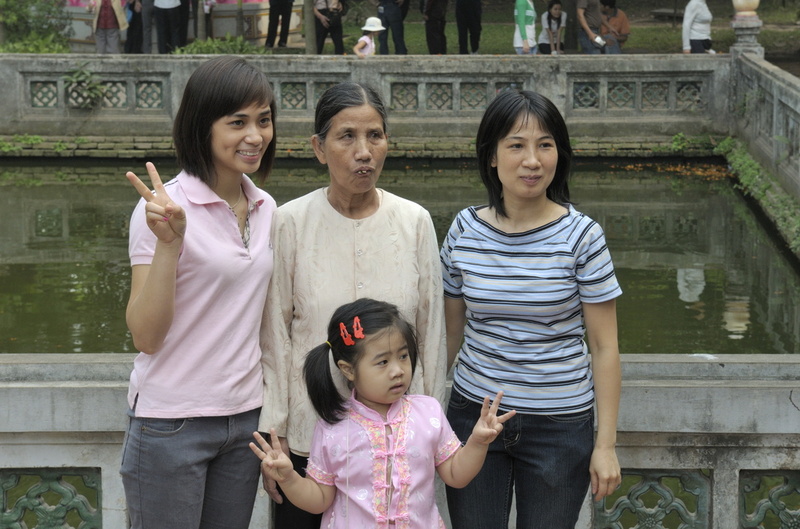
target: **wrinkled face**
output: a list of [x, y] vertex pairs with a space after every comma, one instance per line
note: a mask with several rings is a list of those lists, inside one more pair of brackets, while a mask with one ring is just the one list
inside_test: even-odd
[[261, 160], [274, 136], [274, 132], [270, 105], [254, 104], [248, 107], [243, 108], [230, 115], [224, 116], [216, 120], [211, 126], [211, 146], [213, 165], [218, 179], [233, 178], [240, 178], [242, 173], [252, 173], [258, 170]]
[[347, 196], [366, 193], [375, 188], [384, 164], [388, 150], [388, 141], [381, 116], [372, 106], [365, 104], [360, 106], [347, 108], [341, 111], [332, 119], [330, 128], [323, 142], [316, 135], [312, 137], [312, 144], [319, 161], [328, 166], [331, 182], [330, 192]]
[[503, 191], [503, 200], [507, 203], [511, 200], [529, 201], [546, 199], [546, 190], [553, 181], [558, 161], [558, 154], [555, 141], [550, 133], [542, 129], [537, 119], [529, 114], [519, 118], [506, 137], [499, 139], [492, 166], [496, 167]]
[[354, 384], [357, 401], [385, 416], [391, 404], [400, 399], [409, 388], [412, 377], [412, 364], [407, 343], [401, 332], [394, 326], [380, 332], [366, 336], [359, 345], [360, 351], [359, 359], [354, 367], [348, 364], [342, 368], [342, 372]]

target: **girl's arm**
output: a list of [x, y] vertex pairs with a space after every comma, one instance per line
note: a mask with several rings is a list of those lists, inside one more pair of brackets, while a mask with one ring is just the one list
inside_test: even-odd
[[466, 444], [457, 451], [453, 456], [442, 463], [437, 467], [437, 471], [442, 480], [448, 485], [455, 488], [463, 488], [475, 477], [482, 467], [488, 450], [488, 446], [503, 429], [503, 424], [517, 413], [513, 410], [501, 416], [497, 415], [499, 404], [502, 398], [503, 392], [499, 391], [495, 397], [494, 402], [490, 405], [488, 395], [484, 400], [480, 416]]
[[313, 514], [320, 514], [329, 508], [333, 501], [336, 493], [336, 487], [320, 484], [309, 478], [300, 476], [293, 468], [291, 460], [284, 451], [275, 431], [270, 429], [271, 446], [257, 431], [253, 434], [258, 444], [251, 442], [249, 445], [251, 449], [261, 460], [261, 469], [264, 480], [275, 480], [280, 486], [287, 498], [296, 506]]
[[359, 40], [355, 46], [353, 48], [353, 52], [360, 58], [365, 58], [365, 55], [361, 53], [360, 49], [361, 50], [367, 46], [365, 45], [367, 45], [365, 41]]
[[516, 14], [515, 21], [521, 37], [523, 52], [527, 54], [530, 48], [528, 42], [525, 21], [526, 23], [526, 13], [528, 6], [527, 0], [516, 0], [515, 7]]
[[617, 422], [621, 389], [621, 372], [617, 333], [616, 300], [612, 300], [596, 304], [584, 303], [582, 306], [591, 356], [598, 421], [597, 435], [590, 465], [592, 491], [596, 502], [614, 492], [621, 481], [621, 471], [615, 450]]
[[177, 265], [186, 228], [186, 218], [184, 210], [170, 199], [153, 164], [149, 162], [146, 165], [154, 189], [154, 193], [131, 171], [125, 175], [145, 200], [145, 219], [148, 226], [157, 238], [153, 259], [150, 265], [137, 265], [132, 268], [131, 290], [126, 312], [126, 321], [135, 345], [138, 350], [147, 354], [156, 353], [161, 347], [171, 326], [175, 310], [175, 292], [177, 277]]
[[444, 300], [445, 314], [446, 339], [447, 357], [447, 371], [449, 372], [461, 347], [464, 334], [464, 329], [466, 322], [466, 305], [463, 298], [452, 298], [445, 296]]

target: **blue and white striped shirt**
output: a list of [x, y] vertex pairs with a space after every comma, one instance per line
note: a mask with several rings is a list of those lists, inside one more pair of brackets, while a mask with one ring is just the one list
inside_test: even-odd
[[478, 402], [502, 389], [504, 394], [501, 408], [529, 414], [560, 414], [581, 412], [592, 407], [594, 400], [592, 376], [584, 335], [582, 303], [598, 303], [617, 298], [621, 293], [602, 229], [596, 222], [569, 206], [568, 213], [548, 224], [527, 232], [509, 234], [501, 231], [479, 218], [475, 207], [469, 207], [457, 215], [445, 239], [441, 253], [445, 295], [454, 298], [463, 297], [467, 308], [464, 339], [454, 377], [454, 389], [470, 400]]

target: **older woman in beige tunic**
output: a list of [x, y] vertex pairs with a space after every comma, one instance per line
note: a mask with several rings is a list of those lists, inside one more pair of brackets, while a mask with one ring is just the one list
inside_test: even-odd
[[[424, 393], [444, 401], [446, 362], [442, 284], [437, 240], [430, 214], [419, 205], [376, 187], [388, 150], [385, 108], [377, 92], [358, 83], [342, 83], [327, 90], [318, 101], [312, 145], [319, 161], [328, 166], [331, 184], [280, 206], [274, 222], [275, 265], [267, 301], [262, 332], [263, 363], [266, 386], [259, 431], [275, 428], [299, 473], [303, 474], [317, 417], [307, 395], [301, 369], [308, 351], [326, 340], [327, 323], [337, 306], [366, 296], [395, 304], [409, 321], [415, 324], [419, 338], [420, 359], [409, 393]], [[267, 490], [276, 502], [276, 527], [320, 528], [320, 517], [295, 508], [275, 490], [275, 483], [267, 483]]]

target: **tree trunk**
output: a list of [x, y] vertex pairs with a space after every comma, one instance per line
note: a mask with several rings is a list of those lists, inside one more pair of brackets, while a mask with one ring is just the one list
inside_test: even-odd
[[6, 34], [5, 23], [2, 21], [0, 21], [0, 44], [1, 44], [5, 43], [6, 39]]
[[236, 32], [237, 36], [244, 36], [244, 25], [243, 4], [242, 0], [237, 0], [236, 25]]

